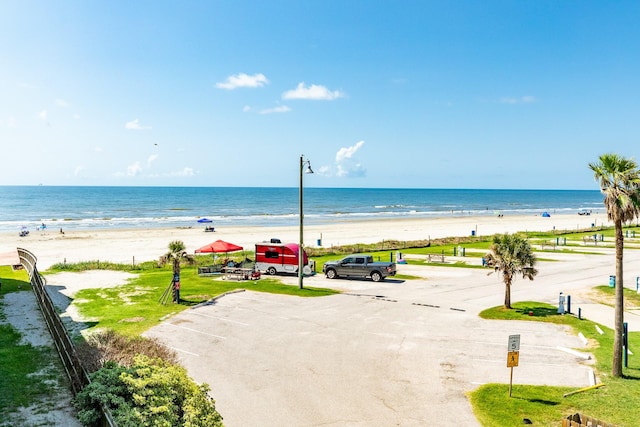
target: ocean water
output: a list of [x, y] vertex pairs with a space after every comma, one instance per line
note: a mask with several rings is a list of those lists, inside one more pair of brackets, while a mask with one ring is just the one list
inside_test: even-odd
[[[113, 228], [202, 226], [196, 220], [205, 217], [212, 220], [212, 225], [288, 226], [298, 224], [299, 200], [299, 188], [159, 187], [0, 186], [0, 231], [15, 231], [23, 227], [34, 229], [43, 223], [50, 229], [80, 230]], [[473, 215], [490, 215], [539, 214], [546, 211], [552, 214], [572, 214], [581, 210], [604, 211], [602, 194], [597, 190], [520, 190], [430, 189], [304, 188], [304, 224], [320, 224], [333, 221], [358, 220], [370, 218], [419, 218]]]

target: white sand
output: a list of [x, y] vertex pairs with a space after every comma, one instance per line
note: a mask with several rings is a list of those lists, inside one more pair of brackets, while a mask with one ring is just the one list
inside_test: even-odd
[[[216, 232], [204, 232], [204, 227], [156, 229], [143, 228], [129, 229], [111, 229], [84, 231], [66, 231], [64, 235], [52, 230], [31, 233], [25, 237], [19, 237], [17, 233], [0, 233], [0, 253], [7, 252], [19, 247], [29, 250], [38, 257], [38, 266], [41, 271], [56, 263], [96, 260], [118, 262], [138, 262], [156, 260], [168, 251], [168, 244], [173, 240], [184, 241], [188, 252], [192, 253], [198, 248], [218, 239], [237, 244], [252, 252], [255, 243], [277, 237], [284, 242], [298, 242], [300, 228], [296, 225], [282, 227], [216, 227]], [[458, 216], [428, 219], [384, 219], [334, 222], [329, 224], [304, 226], [305, 246], [316, 247], [320, 238], [323, 247], [359, 243], [373, 243], [385, 240], [397, 240], [404, 241], [457, 236], [469, 236], [474, 232], [477, 236], [508, 232], [588, 229], [592, 225], [611, 225], [603, 213], [588, 215], [553, 215], [549, 218], [544, 218], [539, 215], [523, 216]]]

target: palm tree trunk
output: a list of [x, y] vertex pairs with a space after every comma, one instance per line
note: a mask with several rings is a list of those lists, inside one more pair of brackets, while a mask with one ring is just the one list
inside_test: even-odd
[[614, 323], [615, 329], [612, 368], [612, 376], [617, 377], [622, 377], [623, 326], [624, 318], [624, 307], [623, 264], [623, 245], [624, 239], [622, 229], [622, 220], [615, 220], [615, 242], [616, 272], [615, 305], [615, 318]]
[[509, 281], [505, 281], [505, 293], [504, 308], [506, 309], [510, 309], [512, 308], [510, 302], [510, 294], [511, 282]]

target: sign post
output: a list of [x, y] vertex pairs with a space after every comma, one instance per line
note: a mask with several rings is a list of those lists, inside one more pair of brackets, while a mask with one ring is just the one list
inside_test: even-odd
[[509, 398], [512, 394], [513, 367], [517, 367], [519, 362], [520, 335], [510, 335], [509, 338], [508, 344], [507, 367], [510, 368]]

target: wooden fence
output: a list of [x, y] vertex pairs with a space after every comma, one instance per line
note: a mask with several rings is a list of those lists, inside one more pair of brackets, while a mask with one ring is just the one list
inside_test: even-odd
[[[57, 313], [54, 305], [45, 287], [45, 282], [43, 278], [39, 273], [36, 265], [37, 259], [32, 253], [25, 249], [17, 248], [18, 253], [22, 266], [27, 270], [32, 288], [36, 296], [37, 301], [42, 313], [46, 324], [50, 332], [59, 355], [70, 382], [72, 391], [74, 395], [81, 391], [90, 381], [89, 377], [81, 363], [74, 345], [62, 321]], [[103, 408], [104, 418], [103, 416], [102, 427], [117, 427], [117, 426], [108, 408]]]

